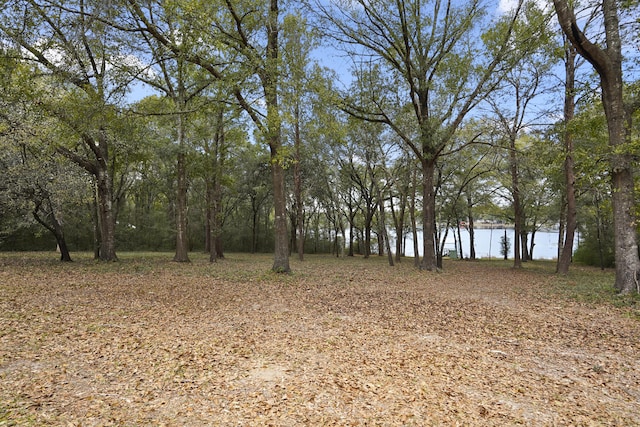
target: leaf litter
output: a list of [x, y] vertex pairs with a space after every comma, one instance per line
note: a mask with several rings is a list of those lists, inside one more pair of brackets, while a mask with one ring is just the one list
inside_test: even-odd
[[114, 426], [118, 425], [327, 426], [547, 425], [622, 426], [640, 425], [640, 324], [619, 308], [604, 304], [585, 304], [552, 296], [546, 291], [553, 276], [531, 271], [519, 271], [471, 262], [451, 261], [440, 274], [415, 271], [408, 261], [391, 269], [378, 259], [310, 257], [304, 262], [292, 261], [294, 275], [269, 274], [270, 257], [233, 254], [210, 266], [202, 256], [187, 266], [153, 258], [145, 269], [132, 260], [106, 266], [87, 261], [61, 266], [34, 258], [32, 262], [3, 256], [0, 277], [0, 425]]

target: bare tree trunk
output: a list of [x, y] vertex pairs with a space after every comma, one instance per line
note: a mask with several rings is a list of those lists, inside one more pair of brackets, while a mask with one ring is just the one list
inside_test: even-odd
[[566, 195], [561, 193], [560, 198], [560, 203], [558, 227], [557, 250], [556, 258], [557, 257], [556, 273], [558, 273], [560, 260], [563, 250], [563, 246], [565, 239], [565, 232], [567, 211]]
[[304, 222], [303, 199], [302, 195], [301, 148], [302, 142], [300, 132], [300, 110], [298, 102], [296, 102], [294, 114], [295, 114], [294, 121], [295, 124], [294, 139], [295, 161], [293, 166], [294, 182], [294, 193], [296, 209], [297, 236], [296, 241], [298, 259], [303, 262], [304, 258]]
[[436, 257], [436, 249], [434, 241], [436, 237], [435, 228], [435, 195], [434, 178], [436, 166], [435, 165], [435, 159], [425, 159], [422, 161], [423, 181], [423, 238], [424, 256], [422, 260], [420, 268], [423, 270], [432, 271], [437, 269], [438, 265]]
[[259, 213], [259, 206], [257, 206], [257, 202], [254, 196], [252, 199], [252, 232], [251, 251], [252, 255], [257, 252], [258, 235]]
[[461, 260], [464, 259], [463, 248], [462, 246], [461, 233], [460, 221], [456, 214], [456, 228], [457, 234], [455, 237], [457, 238], [457, 242], [456, 246], [459, 252], [459, 257]]
[[384, 200], [382, 196], [382, 193], [379, 188], [378, 184], [375, 184], [376, 191], [378, 196], [379, 214], [379, 235], [382, 240], [380, 243], [384, 244], [387, 254], [388, 261], [390, 266], [394, 266], [393, 254], [392, 254], [388, 235], [386, 225], [386, 217], [385, 213]]
[[[275, 247], [274, 262], [272, 270], [281, 273], [286, 273], [290, 272], [288, 239], [287, 226], [286, 203], [284, 176], [284, 170], [281, 164], [277, 162], [272, 162], [272, 173], [274, 189], [275, 225]], [[277, 150], [272, 150], [272, 159], [276, 151], [275, 157], [277, 157]]]
[[412, 233], [413, 242], [414, 258], [414, 266], [419, 268], [421, 264], [420, 261], [419, 245], [418, 236], [416, 216], [416, 200], [417, 178], [417, 168], [414, 168], [412, 175], [411, 197], [410, 204], [410, 218]]
[[533, 253], [535, 245], [535, 239], [536, 231], [534, 228], [531, 233], [531, 239], [529, 245], [529, 251], [528, 256], [530, 261], [534, 260], [533, 259]]
[[70, 262], [72, 261], [64, 235], [62, 225], [56, 216], [56, 215], [51, 202], [47, 197], [46, 203], [47, 202], [49, 211], [50, 223], [46, 222], [40, 215], [41, 204], [45, 202], [45, 201], [38, 202], [32, 212], [34, 219], [52, 233], [56, 240], [57, 246], [60, 252], [61, 256], [60, 260], [63, 262]]
[[219, 108], [217, 112], [217, 123], [212, 152], [209, 152], [212, 172], [207, 185], [210, 192], [209, 198], [210, 202], [209, 208], [210, 216], [207, 221], [210, 225], [210, 234], [209, 238], [210, 244], [210, 262], [214, 262], [218, 259], [224, 258], [222, 242], [221, 236], [223, 223], [222, 208], [222, 173], [224, 166], [226, 155], [224, 116], [223, 108]]
[[212, 246], [212, 229], [211, 225], [213, 197], [213, 191], [211, 183], [209, 178], [207, 177], [205, 187], [205, 206], [206, 204], [205, 213], [205, 228], [204, 232], [205, 242], [204, 240], [205, 245], [204, 252], [210, 254]]
[[[520, 237], [521, 239], [521, 250], [522, 252], [521, 259], [524, 263], [531, 260], [531, 256], [528, 249], [528, 233], [524, 227], [522, 228]], [[521, 224], [524, 224], [524, 221], [522, 221]]]
[[634, 153], [624, 145], [629, 142], [632, 112], [625, 110], [623, 98], [622, 57], [622, 48], [617, 10], [617, 2], [613, 0], [602, 0], [602, 6], [606, 39], [606, 45], [604, 49], [588, 40], [577, 24], [576, 18], [567, 0], [553, 0], [560, 26], [580, 55], [592, 64], [600, 76], [602, 92], [602, 99], [606, 117], [611, 151], [610, 161], [613, 192], [612, 200], [613, 204], [616, 278], [615, 283], [616, 290], [621, 293], [639, 292], [640, 260], [638, 253], [637, 232], [636, 227], [633, 164]]
[[[355, 210], [351, 207], [351, 202], [350, 200], [349, 209], [349, 238], [348, 255], [346, 256], [353, 257], [354, 255], [354, 232]], [[348, 196], [351, 198], [351, 195]]]
[[367, 211], [365, 216], [364, 239], [364, 259], [368, 258], [371, 254], [371, 225], [375, 211], [367, 201]]
[[522, 210], [520, 197], [518, 168], [516, 147], [515, 144], [515, 135], [510, 138], [509, 155], [512, 186], [511, 190], [514, 214], [514, 268], [522, 268], [521, 253], [521, 243], [522, 221]]
[[[564, 232], [564, 241], [561, 246], [562, 250], [558, 260], [556, 272], [562, 274], [568, 274], [573, 252], [575, 230], [577, 229], [577, 211], [575, 191], [575, 179], [573, 155], [573, 136], [569, 128], [569, 126], [574, 117], [575, 109], [575, 65], [576, 53], [575, 48], [567, 43], [565, 47], [565, 71], [566, 75], [565, 88], [564, 111], [564, 140], [565, 160], [564, 164], [566, 209], [565, 212], [566, 226]], [[563, 237], [563, 233], [561, 231], [558, 236]]]
[[[176, 247], [173, 261], [180, 262], [189, 262], [188, 251], [187, 222], [187, 189], [186, 162], [184, 148], [184, 129], [180, 123], [178, 126], [178, 138], [177, 173], [176, 211]], [[183, 122], [180, 114], [179, 116], [179, 123]]]
[[474, 224], [473, 206], [471, 196], [467, 194], [468, 223], [468, 228], [470, 240], [469, 246], [470, 252], [469, 258], [472, 260], [476, 259], [475, 245]]
[[94, 185], [92, 201], [91, 208], [93, 223], [92, 229], [93, 235], [93, 247], [94, 259], [97, 260], [100, 258], [100, 249], [101, 245], [100, 240], [100, 219], [98, 211], [97, 192], [97, 186], [94, 180]]
[[108, 139], [105, 129], [99, 129], [97, 140], [93, 136], [86, 134], [82, 134], [82, 138], [85, 144], [95, 156], [95, 160], [89, 160], [63, 147], [57, 147], [58, 152], [83, 168], [95, 177], [95, 194], [94, 198], [96, 217], [97, 239], [93, 254], [103, 261], [117, 261], [115, 246], [115, 214], [113, 206], [114, 192], [113, 177], [109, 170], [109, 158]]
[[113, 190], [113, 181], [105, 165], [105, 169], [99, 168], [96, 179], [97, 183], [98, 207], [99, 222], [100, 228], [100, 252], [99, 259], [103, 261], [116, 261], [117, 259], [115, 248], [115, 219], [112, 200]]
[[403, 255], [404, 255], [404, 245], [403, 241], [405, 221], [405, 213], [407, 204], [408, 192], [409, 186], [405, 183], [399, 195], [400, 201], [399, 211], [396, 215], [396, 213], [393, 201], [393, 195], [390, 190], [390, 207], [395, 227], [396, 235], [396, 242], [395, 247], [396, 251], [395, 256], [395, 262], [400, 263]]

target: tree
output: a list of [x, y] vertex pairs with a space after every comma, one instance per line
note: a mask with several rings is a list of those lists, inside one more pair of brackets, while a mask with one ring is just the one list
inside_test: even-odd
[[[399, 1], [395, 2], [359, 0], [350, 3], [348, 8], [342, 3], [333, 7], [324, 2], [316, 2], [315, 6], [331, 30], [330, 35], [346, 46], [355, 46], [350, 52], [354, 57], [378, 59], [382, 70], [380, 91], [372, 91], [366, 104], [359, 103], [360, 99], [345, 96], [343, 106], [345, 111], [361, 119], [385, 124], [395, 131], [420, 163], [422, 168], [423, 232], [424, 257], [420, 267], [427, 270], [436, 269], [435, 232], [435, 176], [437, 160], [443, 155], [454, 134], [473, 108], [479, 104], [498, 83], [504, 71], [507, 57], [518, 53], [510, 50], [512, 30], [520, 10], [521, 0], [514, 12], [482, 35], [479, 27], [486, 26], [485, 11], [479, 0], [462, 4], [452, 1]], [[412, 114], [412, 120], [406, 120], [409, 110]], [[418, 135], [412, 135], [414, 129], [418, 129]]]
[[310, 91], [312, 78], [317, 76], [317, 71], [310, 69], [310, 53], [315, 44], [315, 36], [308, 30], [306, 21], [298, 12], [285, 16], [283, 24], [282, 63], [282, 74], [287, 77], [282, 86], [282, 103], [284, 122], [290, 122], [290, 138], [293, 142], [293, 197], [294, 203], [293, 210], [292, 239], [300, 261], [304, 260], [304, 214], [303, 191], [303, 136], [305, 121], [305, 105], [309, 110], [309, 98], [304, 96]]
[[[175, 219], [176, 225], [176, 244], [174, 262], [189, 262], [188, 251], [187, 222], [187, 200], [188, 178], [186, 161], [187, 153], [188, 126], [189, 116], [188, 108], [192, 108], [199, 95], [211, 85], [211, 77], [202, 73], [200, 68], [195, 69], [193, 65], [174, 53], [169, 51], [146, 33], [141, 33], [140, 37], [144, 40], [145, 50], [151, 53], [152, 67], [146, 67], [137, 74], [137, 79], [164, 94], [172, 103], [173, 111], [167, 114], [174, 114], [175, 120], [176, 168], [176, 178], [177, 182]], [[164, 16], [171, 43], [187, 49], [197, 42], [198, 35], [191, 32], [188, 27], [180, 24], [175, 16], [168, 11]]]
[[[5, 214], [12, 212], [17, 216], [31, 217], [54, 236], [61, 261], [68, 262], [72, 261], [66, 237], [64, 225], [67, 217], [72, 215], [73, 208], [78, 208], [80, 198], [90, 185], [78, 175], [77, 166], [48, 149], [45, 142], [36, 140], [41, 136], [41, 130], [48, 125], [41, 121], [36, 125], [36, 116], [30, 120], [23, 116], [21, 123], [14, 122], [10, 124], [10, 133], [0, 135], [0, 147], [2, 147], [0, 158], [0, 168], [3, 172], [4, 184], [0, 190], [3, 195], [0, 199], [0, 209]], [[23, 220], [19, 226], [29, 226], [31, 221]]]
[[[524, 9], [523, 19], [517, 23], [515, 30], [515, 48], [527, 52], [513, 63], [501, 82], [500, 86], [488, 99], [496, 118], [496, 123], [504, 136], [511, 180], [510, 190], [512, 205], [514, 212], [514, 268], [520, 268], [522, 260], [527, 261], [526, 250], [527, 231], [525, 227], [525, 214], [520, 173], [520, 154], [516, 142], [524, 133], [526, 128], [536, 121], [541, 112], [532, 113], [534, 100], [545, 93], [544, 81], [551, 68], [554, 59], [550, 52], [553, 48], [549, 32], [545, 30], [547, 23], [547, 16], [532, 3], [528, 3]], [[535, 40], [523, 34], [537, 34]]]
[[[189, 5], [176, 10], [183, 15], [183, 20], [200, 32], [200, 36], [213, 46], [221, 46], [234, 53], [224, 59], [195, 49], [189, 49], [173, 41], [165, 28], [155, 25], [152, 18], [158, 9], [163, 10], [163, 2], [144, 2], [137, 0], [127, 0], [132, 14], [138, 22], [139, 28], [147, 32], [160, 43], [176, 55], [203, 68], [215, 78], [229, 83], [229, 90], [260, 132], [263, 140], [270, 147], [274, 206], [275, 244], [273, 271], [286, 273], [290, 271], [287, 226], [285, 183], [285, 168], [287, 164], [287, 157], [282, 144], [282, 127], [279, 105], [279, 86], [281, 82], [281, 75], [279, 59], [280, 9], [278, 0], [263, 1], [259, 0], [236, 3], [227, 0], [221, 3]], [[256, 77], [260, 83], [265, 111], [251, 100], [253, 85], [240, 85], [236, 79], [241, 76], [247, 78]], [[266, 31], [266, 37], [261, 34]]]
[[65, 158], [57, 155], [49, 139], [64, 136], [55, 132], [57, 123], [54, 119], [42, 117], [30, 99], [41, 89], [55, 89], [44, 86], [26, 84], [34, 73], [34, 69], [27, 63], [15, 59], [16, 52], [3, 52], [0, 70], [0, 147], [0, 168], [3, 172], [3, 183], [0, 187], [0, 210], [4, 215], [22, 219], [12, 221], [15, 228], [30, 227], [34, 221], [50, 232], [55, 238], [61, 261], [71, 261], [71, 257], [65, 231], [67, 218], [76, 217], [78, 209], [82, 209], [82, 200], [90, 190], [90, 185], [77, 166]]
[[121, 116], [115, 104], [126, 93], [129, 81], [124, 59], [127, 54], [99, 18], [108, 16], [113, 11], [108, 3], [90, 0], [62, 1], [14, 0], [5, 3], [0, 18], [0, 31], [5, 39], [10, 40], [21, 54], [23, 60], [37, 65], [39, 72], [31, 83], [39, 84], [44, 80], [51, 84], [49, 92], [40, 91], [33, 102], [45, 116], [56, 118], [75, 138], [65, 138], [72, 143], [67, 145], [52, 143], [60, 153], [86, 170], [95, 180], [97, 196], [97, 217], [100, 233], [99, 259], [107, 261], [116, 261], [115, 237], [117, 190], [114, 185], [114, 176], [121, 145], [117, 144], [118, 135], [125, 136]]
[[[506, 261], [508, 258], [508, 254], [510, 250], [511, 246], [510, 240], [507, 236], [507, 233], [505, 229], [503, 237], [502, 235], [500, 241], [500, 254], [503, 255], [503, 259]], [[517, 241], [518, 236], [516, 234], [515, 237]]]
[[599, 75], [602, 94], [602, 101], [607, 121], [610, 151], [610, 168], [613, 191], [612, 199], [613, 205], [616, 270], [615, 289], [621, 293], [640, 292], [640, 259], [638, 254], [637, 231], [633, 169], [634, 157], [638, 150], [632, 143], [630, 136], [633, 110], [638, 109], [639, 105], [625, 106], [623, 94], [624, 88], [622, 68], [623, 50], [618, 13], [618, 2], [614, 0], [602, 0], [602, 14], [605, 33], [605, 45], [601, 47], [591, 39], [580, 29], [574, 12], [567, 0], [553, 0], [560, 26], [579, 54], [591, 64]]

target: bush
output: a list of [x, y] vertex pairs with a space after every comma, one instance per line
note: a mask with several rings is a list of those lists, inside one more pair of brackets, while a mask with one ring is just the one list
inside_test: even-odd
[[598, 239], [597, 236], [592, 236], [589, 234], [585, 234], [581, 240], [579, 246], [574, 255], [574, 259], [576, 262], [591, 266], [595, 266], [605, 268], [614, 267], [615, 263], [614, 247], [613, 242], [613, 236], [610, 236]]

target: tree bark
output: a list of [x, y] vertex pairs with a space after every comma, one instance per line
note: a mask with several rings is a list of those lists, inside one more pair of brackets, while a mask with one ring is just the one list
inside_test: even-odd
[[[176, 208], [175, 221], [176, 219], [176, 247], [173, 261], [180, 262], [189, 262], [188, 251], [187, 222], [187, 188], [186, 165], [183, 140], [184, 138], [184, 130], [180, 123], [178, 126], [178, 144], [177, 165], [176, 171], [177, 175]], [[179, 116], [179, 122], [183, 122], [180, 114]]]
[[286, 273], [290, 272], [289, 259], [289, 253], [287, 227], [286, 204], [286, 200], [284, 180], [284, 167], [276, 161], [272, 163], [272, 172], [274, 191], [275, 225], [275, 247], [274, 262], [272, 270], [281, 273]]
[[216, 125], [216, 129], [213, 142], [213, 147], [207, 144], [205, 149], [209, 159], [209, 165], [210, 175], [207, 179], [207, 210], [208, 214], [207, 219], [207, 240], [209, 244], [208, 251], [210, 255], [210, 262], [214, 262], [220, 258], [224, 258], [221, 236], [223, 223], [222, 210], [222, 173], [225, 161], [226, 153], [225, 139], [224, 112], [220, 107], [217, 112]]
[[117, 259], [115, 248], [115, 216], [113, 210], [112, 196], [113, 192], [113, 182], [107, 168], [99, 170], [96, 178], [97, 184], [98, 206], [98, 210], [100, 234], [100, 248], [99, 259], [103, 261], [116, 261]]
[[47, 223], [39, 214], [41, 206], [44, 201], [37, 203], [32, 213], [35, 220], [43, 226], [53, 234], [56, 240], [57, 246], [60, 251], [61, 256], [60, 260], [63, 262], [70, 262], [72, 261], [63, 230], [62, 225], [56, 216], [50, 200], [48, 200], [51, 222], [51, 224]]
[[567, 0], [553, 0], [561, 28], [581, 56], [591, 63], [600, 76], [603, 104], [606, 117], [611, 150], [610, 163], [613, 192], [612, 201], [613, 206], [616, 274], [615, 287], [618, 292], [623, 293], [639, 292], [640, 260], [638, 251], [633, 169], [633, 153], [624, 145], [629, 142], [630, 134], [631, 114], [625, 110], [623, 99], [622, 50], [616, 0], [602, 0], [602, 6], [607, 47], [603, 49], [591, 42], [579, 28], [574, 14]]
[[371, 253], [371, 225], [373, 218], [374, 213], [375, 213], [374, 209], [367, 200], [367, 205], [365, 217], [364, 232], [364, 258], [366, 259], [370, 257]]
[[296, 247], [299, 261], [304, 261], [304, 216], [302, 192], [301, 149], [302, 142], [300, 132], [300, 108], [298, 102], [296, 102], [294, 114], [294, 123], [295, 128], [294, 135], [294, 139], [295, 161], [293, 166], [294, 178], [294, 192], [296, 212], [295, 211], [297, 228], [296, 239]]
[[511, 191], [514, 214], [514, 268], [522, 268], [521, 247], [522, 215], [522, 209], [521, 205], [519, 184], [518, 163], [515, 142], [515, 134], [510, 138], [509, 155], [510, 170], [512, 185]]
[[261, 78], [264, 91], [267, 114], [266, 124], [267, 140], [270, 148], [275, 217], [274, 226], [275, 237], [274, 242], [274, 262], [271, 270], [281, 273], [290, 273], [286, 205], [284, 160], [284, 153], [281, 153], [281, 129], [278, 100], [278, 84], [279, 78], [278, 55], [279, 51], [278, 36], [279, 28], [278, 17], [279, 11], [278, 0], [270, 0], [267, 27], [267, 44], [265, 66]]
[[476, 259], [475, 244], [474, 216], [473, 213], [473, 205], [472, 200], [470, 195], [467, 195], [468, 224], [467, 225], [469, 233], [469, 251], [470, 249], [469, 259], [474, 260]]
[[435, 194], [434, 179], [436, 166], [434, 158], [423, 157], [422, 163], [423, 179], [422, 185], [423, 189], [423, 247], [424, 252], [422, 261], [420, 265], [420, 269], [430, 271], [437, 270], [438, 266], [436, 257], [435, 236], [436, 238], [435, 227]]
[[94, 180], [94, 186], [91, 207], [92, 216], [93, 224], [92, 228], [93, 240], [93, 248], [94, 260], [100, 259], [100, 249], [101, 245], [100, 240], [100, 220], [98, 210], [98, 205], [97, 186]]
[[[573, 135], [569, 128], [570, 124], [574, 117], [575, 109], [575, 66], [576, 52], [574, 47], [567, 44], [565, 47], [565, 75], [564, 124], [564, 143], [565, 159], [564, 163], [565, 193], [566, 208], [565, 212], [564, 237], [561, 248], [562, 248], [558, 260], [556, 273], [567, 275], [572, 258], [575, 232], [577, 228], [577, 210], [575, 190], [575, 178], [573, 154]], [[562, 231], [558, 234], [562, 238]]]

